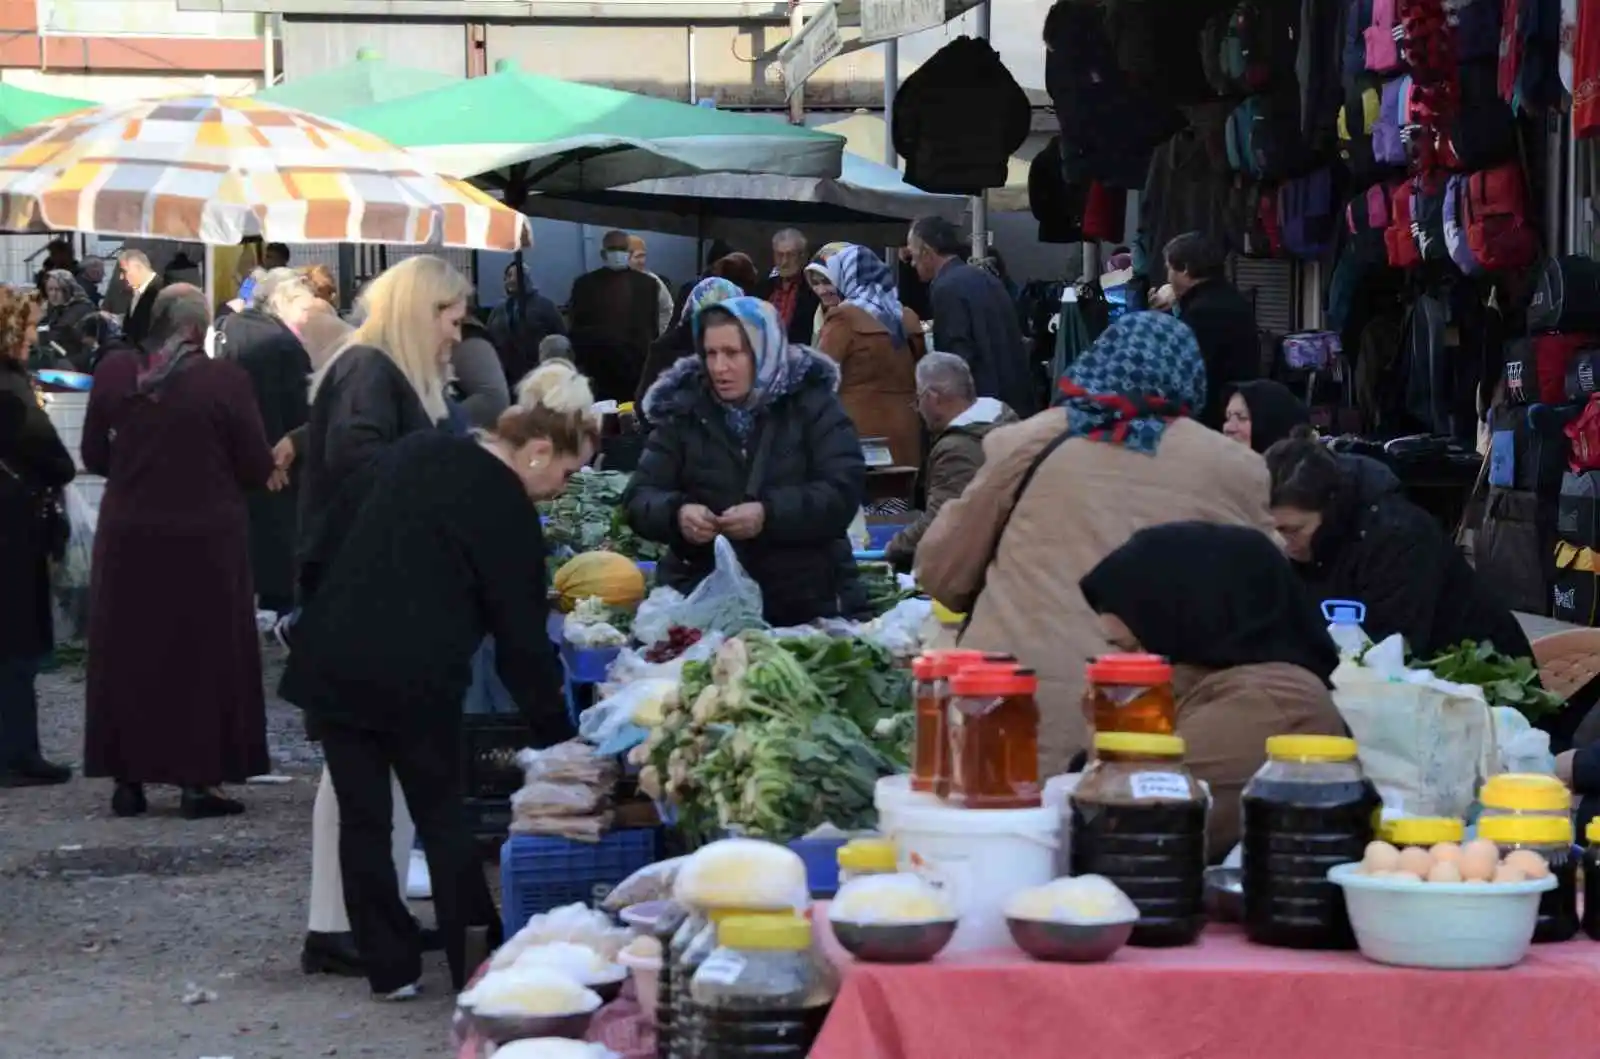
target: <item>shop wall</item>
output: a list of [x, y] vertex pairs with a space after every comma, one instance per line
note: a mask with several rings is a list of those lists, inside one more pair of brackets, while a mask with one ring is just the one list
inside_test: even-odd
[[390, 61], [404, 66], [458, 76], [467, 76], [468, 41], [465, 23], [373, 22], [285, 19], [282, 28], [282, 77], [287, 80], [338, 67], [355, 60], [358, 50], [363, 47], [374, 48]]

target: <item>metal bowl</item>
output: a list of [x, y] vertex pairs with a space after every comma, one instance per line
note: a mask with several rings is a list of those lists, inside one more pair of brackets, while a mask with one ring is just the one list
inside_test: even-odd
[[537, 1038], [555, 1037], [582, 1040], [585, 1036], [593, 1016], [593, 1012], [559, 1016], [493, 1016], [479, 1014], [469, 1008], [460, 1008], [468, 1024], [481, 1037], [499, 1046], [518, 1040]]
[[1129, 940], [1136, 921], [1086, 925], [1008, 917], [1007, 922], [1013, 940], [1020, 949], [1035, 959], [1050, 962], [1090, 963], [1107, 960]]
[[1243, 918], [1243, 898], [1242, 869], [1234, 867], [1216, 866], [1206, 869], [1204, 876], [1204, 902], [1206, 911], [1211, 920], [1218, 922], [1240, 922]]
[[865, 962], [902, 964], [926, 962], [939, 954], [952, 938], [958, 925], [956, 920], [906, 924], [862, 924], [834, 920], [830, 924], [840, 945], [858, 959]]

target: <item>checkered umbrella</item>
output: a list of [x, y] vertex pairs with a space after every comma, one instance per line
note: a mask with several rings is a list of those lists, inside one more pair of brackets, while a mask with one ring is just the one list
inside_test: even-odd
[[527, 219], [460, 181], [442, 177], [424, 163], [381, 139], [341, 123], [247, 97], [199, 95], [97, 107], [24, 128], [0, 139], [0, 230], [18, 232], [75, 230], [115, 236], [168, 238], [229, 246], [256, 234], [271, 241], [422, 244], [469, 249], [514, 250], [528, 242]]

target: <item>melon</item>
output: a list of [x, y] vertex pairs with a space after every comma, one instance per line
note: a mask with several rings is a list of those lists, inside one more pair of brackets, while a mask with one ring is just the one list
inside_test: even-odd
[[645, 579], [642, 572], [633, 560], [613, 552], [593, 551], [574, 556], [555, 573], [553, 587], [559, 596], [561, 609], [567, 613], [582, 599], [597, 597], [609, 606], [634, 608], [642, 601], [646, 593]]

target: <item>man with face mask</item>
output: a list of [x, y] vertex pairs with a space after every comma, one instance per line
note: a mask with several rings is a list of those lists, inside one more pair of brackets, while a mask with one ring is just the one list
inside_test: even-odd
[[790, 342], [809, 345], [813, 338], [814, 319], [820, 303], [805, 278], [802, 271], [809, 260], [807, 239], [800, 231], [791, 228], [777, 232], [772, 241], [774, 268], [758, 295], [773, 305], [777, 310]]
[[652, 275], [630, 268], [629, 234], [612, 230], [603, 237], [601, 249], [602, 267], [579, 277], [573, 284], [569, 309], [570, 328], [569, 335], [579, 370], [590, 378], [597, 400], [631, 401], [649, 347], [659, 335], [658, 303], [659, 285]]

